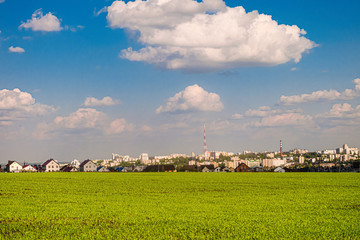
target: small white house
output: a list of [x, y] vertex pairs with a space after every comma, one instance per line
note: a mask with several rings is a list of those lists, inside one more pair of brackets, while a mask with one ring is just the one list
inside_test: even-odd
[[41, 165], [42, 170], [46, 172], [53, 172], [58, 171], [60, 170], [60, 166], [57, 161], [53, 159], [50, 159], [48, 160], [42, 164]]
[[100, 172], [107, 172], [111, 171], [107, 168], [103, 166], [99, 167], [98, 167], [97, 171]]
[[278, 167], [273, 171], [275, 172], [279, 172], [284, 173], [285, 171], [286, 170], [280, 167]]
[[22, 166], [18, 163], [15, 161], [8, 161], [8, 164], [6, 166], [7, 171], [10, 172], [18, 172], [22, 170]]
[[37, 171], [33, 166], [29, 165], [25, 165], [22, 167], [22, 171], [25, 172], [37, 172]]
[[80, 165], [80, 171], [83, 172], [96, 172], [97, 170], [97, 166], [93, 161], [89, 160], [87, 160], [83, 161]]

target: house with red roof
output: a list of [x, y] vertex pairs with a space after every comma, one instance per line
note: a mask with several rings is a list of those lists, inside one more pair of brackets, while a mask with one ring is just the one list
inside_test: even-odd
[[241, 165], [237, 165], [239, 166], [235, 168], [235, 172], [252, 172], [252, 169], [244, 163], [239, 164]]
[[29, 165], [25, 165], [22, 167], [22, 171], [25, 172], [37, 172], [37, 169], [33, 166]]

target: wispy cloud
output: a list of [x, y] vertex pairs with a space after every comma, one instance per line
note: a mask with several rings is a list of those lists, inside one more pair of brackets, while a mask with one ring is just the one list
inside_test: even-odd
[[313, 92], [310, 94], [306, 94], [287, 96], [281, 96], [280, 100], [280, 104], [287, 105], [299, 104], [303, 103], [312, 102], [322, 101], [339, 100], [349, 100], [354, 98], [360, 96], [360, 78], [358, 78], [353, 80], [354, 85], [355, 85], [353, 89], [346, 89], [342, 92], [340, 92], [336, 90], [322, 90]]

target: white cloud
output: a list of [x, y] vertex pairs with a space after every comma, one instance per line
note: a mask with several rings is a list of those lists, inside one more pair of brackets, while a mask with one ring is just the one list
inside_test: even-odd
[[105, 135], [112, 135], [121, 133], [125, 131], [129, 131], [133, 130], [134, 126], [126, 122], [124, 118], [115, 119], [111, 119], [108, 115], [102, 112], [92, 108], [79, 108], [78, 110], [72, 113], [67, 116], [58, 116], [50, 123], [46, 123], [44, 122], [39, 124], [37, 132], [39, 133], [36, 137], [40, 139], [48, 139], [60, 134], [76, 132], [87, 132], [93, 130], [101, 133]]
[[297, 126], [308, 126], [313, 124], [313, 120], [311, 116], [298, 113], [282, 113], [284, 114], [279, 114], [275, 115], [267, 116], [258, 121], [254, 122], [251, 123], [252, 126], [259, 127], [276, 127]]
[[109, 25], [113, 28], [125, 28], [140, 32], [139, 41], [147, 46], [135, 52], [131, 47], [120, 52], [120, 57], [135, 61], [142, 61], [160, 66], [169, 69], [181, 69], [191, 71], [208, 70], [212, 71], [221, 69], [252, 66], [271, 66], [285, 63], [292, 60], [296, 62], [300, 61], [303, 53], [315, 47], [315, 43], [304, 37], [306, 32], [295, 25], [280, 25], [268, 15], [260, 14], [256, 11], [246, 13], [244, 7], [227, 7], [222, 0], [205, 0], [201, 2], [190, 0], [151, 0], [145, 1], [137, 0], [133, 2], [114, 1], [107, 9]]
[[289, 110], [281, 109], [274, 109], [268, 106], [262, 106], [256, 109], [250, 109], [245, 112], [245, 116], [250, 117], [265, 117], [278, 114], [287, 113], [297, 113], [301, 112], [301, 109], [287, 109]]
[[219, 95], [215, 93], [210, 93], [206, 91], [201, 87], [196, 84], [191, 86], [186, 87], [185, 90], [175, 94], [174, 96], [168, 99], [165, 106], [161, 106], [157, 108], [156, 113], [169, 112], [175, 113], [176, 112], [199, 111], [215, 111], [220, 112], [223, 108], [223, 104], [220, 99]]
[[9, 52], [18, 53], [23, 53], [26, 51], [24, 49], [20, 47], [16, 47], [10, 46], [9, 48]]
[[242, 114], [236, 113], [232, 115], [231, 118], [232, 119], [239, 120], [237, 119], [242, 119], [244, 116]]
[[343, 119], [360, 118], [360, 105], [359, 105], [354, 109], [350, 104], [346, 103], [342, 104], [334, 104], [329, 112], [317, 115], [318, 118], [324, 118], [339, 119]]
[[35, 103], [35, 100], [30, 93], [24, 92], [16, 88], [12, 90], [4, 89], [0, 90], [0, 122], [7, 122], [7, 126], [13, 123], [13, 121], [33, 116], [47, 114], [45, 113], [56, 111], [53, 107], [38, 103]]
[[72, 113], [68, 116], [64, 117], [59, 116], [54, 119], [54, 122], [57, 127], [64, 128], [74, 129], [77, 128], [97, 128], [101, 127], [104, 121], [107, 117], [105, 113], [95, 110], [97, 109], [87, 108], [81, 108], [76, 111], [77, 112]]
[[298, 104], [310, 102], [324, 101], [335, 100], [349, 100], [354, 98], [358, 96], [360, 96], [360, 78], [359, 78], [352, 80], [355, 85], [354, 89], [346, 89], [342, 92], [338, 92], [337, 90], [322, 90], [314, 92], [310, 94], [305, 94], [289, 96], [281, 96], [280, 100], [280, 104], [287, 105]]
[[60, 24], [60, 20], [54, 15], [50, 12], [45, 15], [43, 15], [42, 9], [38, 9], [32, 14], [32, 18], [28, 20], [27, 21], [26, 23], [22, 23], [19, 27], [20, 28], [31, 29], [34, 31], [41, 31], [46, 32], [57, 31], [61, 31], [62, 29], [61, 25]]
[[0, 4], [5, 2], [5, 0], [0, 0]]
[[114, 101], [111, 97], [107, 96], [100, 100], [93, 97], [87, 97], [83, 105], [88, 107], [91, 106], [113, 106], [119, 104], [119, 101], [117, 100]]

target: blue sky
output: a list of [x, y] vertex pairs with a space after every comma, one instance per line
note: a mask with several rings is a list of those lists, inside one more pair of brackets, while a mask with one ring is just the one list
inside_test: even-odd
[[32, 1], [25, 4], [16, 0], [5, 0], [0, 3], [0, 140], [0, 163], [9, 160], [40, 162], [52, 157], [62, 161], [91, 158], [108, 158], [114, 153], [136, 156], [145, 151], [152, 155], [179, 153], [202, 153], [202, 123], [206, 121], [208, 149], [237, 152], [245, 150], [277, 150], [279, 139], [283, 140], [285, 149], [302, 148], [312, 150], [338, 147], [344, 143], [359, 147], [360, 113], [360, 57], [360, 21], [358, 1], [231, 1], [212, 0], [204, 1], [179, 0], [131, 2], [93, 1], [76, 2]]

